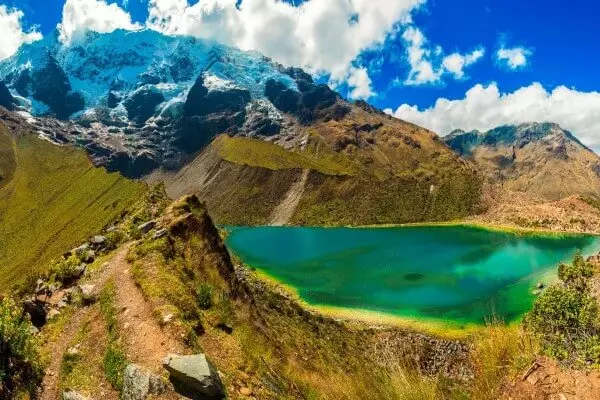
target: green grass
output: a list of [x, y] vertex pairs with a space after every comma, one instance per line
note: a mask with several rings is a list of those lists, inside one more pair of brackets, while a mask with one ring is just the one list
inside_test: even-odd
[[312, 148], [305, 152], [289, 151], [278, 145], [266, 141], [240, 137], [231, 137], [224, 135], [213, 141], [213, 146], [217, 147], [220, 157], [232, 163], [275, 170], [286, 169], [311, 169], [327, 175], [354, 175], [358, 169], [357, 165], [344, 156], [327, 150], [323, 147], [320, 154], [316, 154], [316, 149]]
[[[145, 192], [145, 185], [128, 180], [117, 174], [110, 174], [101, 168], [95, 168], [82, 150], [69, 147], [59, 147], [30, 135], [7, 140], [0, 126], [0, 151], [6, 152], [6, 148], [14, 146], [16, 166], [11, 180], [0, 186], [0, 292], [8, 290], [21, 283], [29, 276], [43, 272], [42, 268], [61, 255], [121, 216], [123, 212]], [[0, 169], [8, 171], [7, 163], [0, 161]]]
[[106, 324], [108, 335], [108, 345], [103, 360], [103, 367], [107, 381], [112, 385], [114, 389], [121, 391], [123, 387], [124, 372], [128, 362], [119, 340], [118, 324], [117, 317], [117, 312], [114, 305], [116, 293], [113, 283], [109, 283], [103, 290], [100, 297], [100, 308]]

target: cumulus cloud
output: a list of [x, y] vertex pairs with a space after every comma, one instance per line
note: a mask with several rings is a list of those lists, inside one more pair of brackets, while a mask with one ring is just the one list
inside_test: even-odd
[[496, 59], [498, 63], [512, 70], [516, 70], [527, 66], [529, 57], [532, 55], [532, 51], [523, 47], [519, 47], [509, 48], [501, 47], [496, 53]]
[[351, 95], [363, 98], [372, 95], [368, 73], [357, 61], [360, 54], [367, 50], [382, 46], [389, 37], [396, 34], [398, 26], [410, 22], [410, 13], [426, 0], [309, 0], [297, 6], [278, 0], [244, 0], [238, 5], [238, 0], [203, 0], [191, 6], [187, 0], [151, 0], [147, 27], [170, 34], [183, 34], [208, 39], [212, 39], [247, 50], [256, 50], [285, 65], [303, 66], [313, 73], [330, 75], [332, 82], [347, 81], [351, 87]]
[[353, 88], [349, 94], [350, 99], [367, 99], [373, 96], [374, 94], [371, 83], [372, 83], [368, 73], [367, 69], [362, 67], [358, 68], [352, 67], [349, 72], [349, 75], [347, 79], [347, 83], [349, 87]]
[[23, 43], [28, 43], [42, 39], [42, 35], [34, 28], [26, 31], [23, 29], [22, 20], [24, 15], [21, 10], [14, 8], [9, 8], [4, 5], [0, 5], [0, 60], [12, 56]]
[[561, 85], [548, 92], [540, 83], [534, 83], [510, 93], [501, 93], [497, 85], [493, 83], [486, 86], [477, 84], [468, 91], [463, 99], [456, 100], [440, 99], [430, 108], [422, 110], [407, 104], [401, 105], [396, 111], [386, 110], [397, 117], [425, 127], [442, 135], [446, 135], [455, 129], [486, 131], [500, 125], [533, 122], [554, 122], [571, 131], [585, 144], [596, 150], [600, 150], [600, 92], [581, 92]]
[[63, 8], [62, 21], [58, 26], [59, 36], [61, 42], [68, 44], [90, 30], [102, 33], [108, 33], [118, 29], [134, 30], [142, 28], [139, 24], [133, 23], [130, 15], [124, 10], [116, 4], [109, 4], [103, 0], [67, 0]]
[[443, 75], [448, 73], [457, 79], [461, 79], [465, 78], [465, 68], [479, 61], [485, 55], [485, 49], [480, 47], [467, 54], [461, 54], [456, 52], [444, 57], [443, 54], [443, 49], [439, 46], [432, 47], [429, 42], [420, 29], [410, 25], [403, 33], [402, 36], [406, 46], [406, 55], [410, 68], [407, 79], [403, 83], [407, 85], [414, 85], [435, 84], [440, 83]]
[[485, 53], [485, 49], [479, 48], [468, 54], [462, 55], [459, 53], [454, 53], [444, 58], [442, 64], [447, 71], [452, 74], [458, 79], [463, 79], [465, 75], [464, 69], [469, 66], [475, 63], [483, 57]]

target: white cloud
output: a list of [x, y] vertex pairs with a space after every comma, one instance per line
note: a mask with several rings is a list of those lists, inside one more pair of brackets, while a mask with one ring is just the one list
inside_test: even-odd
[[444, 51], [440, 46], [436, 46], [432, 49], [427, 39], [419, 29], [413, 26], [409, 26], [404, 32], [402, 36], [406, 46], [406, 55], [410, 68], [407, 79], [403, 83], [407, 85], [414, 85], [435, 84], [440, 82], [443, 75], [447, 73], [454, 76], [457, 79], [463, 79], [465, 75], [464, 69], [481, 59], [485, 55], [485, 50], [482, 46], [469, 53], [464, 55], [457, 52], [444, 57], [443, 56]]
[[352, 67], [350, 70], [349, 75], [347, 79], [347, 83], [349, 87], [353, 88], [349, 94], [350, 99], [368, 99], [374, 95], [371, 85], [372, 83], [367, 71], [366, 68], [358, 68]]
[[12, 56], [23, 43], [28, 43], [42, 39], [42, 35], [37, 30], [33, 29], [26, 31], [23, 30], [22, 19], [24, 15], [21, 10], [14, 8], [9, 8], [4, 5], [0, 5], [0, 60]]
[[[487, 86], [477, 84], [467, 92], [464, 98], [459, 100], [438, 99], [433, 107], [424, 110], [405, 104], [392, 113], [397, 117], [427, 128], [442, 135], [446, 135], [455, 129], [474, 130], [485, 131], [501, 125], [531, 122], [554, 122], [571, 131], [585, 144], [600, 151], [600, 92], [582, 92], [562, 86], [557, 87], [551, 91], [547, 91], [540, 83], [534, 83], [510, 93], [501, 93], [497, 85], [493, 83]], [[391, 114], [393, 110], [386, 110]]]
[[118, 29], [134, 30], [142, 28], [141, 26], [132, 22], [130, 15], [116, 4], [109, 4], [102, 0], [67, 0], [63, 8], [62, 21], [58, 26], [61, 42], [67, 44], [75, 40], [89, 30], [104, 33], [108, 33]]
[[497, 51], [496, 56], [496, 60], [501, 64], [512, 70], [515, 70], [527, 66], [529, 61], [528, 60], [529, 56], [532, 55], [532, 51], [523, 47], [517, 47], [508, 49], [503, 46]]
[[386, 40], [397, 32], [397, 27], [410, 21], [410, 12], [427, 0], [309, 0], [297, 6], [278, 0], [243, 0], [238, 8], [235, 0], [203, 0], [191, 6], [186, 0], [150, 0], [150, 12], [147, 24], [150, 28], [170, 34], [185, 34], [208, 39], [212, 39], [247, 50], [256, 50], [285, 65], [303, 66], [313, 73], [330, 75], [333, 83], [351, 79], [351, 93], [360, 97], [370, 96], [373, 92], [365, 87], [368, 77], [367, 71], [358, 64], [357, 59], [362, 52], [383, 45]]
[[464, 78], [465, 74], [464, 69], [469, 66], [475, 63], [484, 56], [486, 50], [482, 48], [478, 48], [469, 54], [463, 55], [459, 53], [454, 53], [448, 56], [443, 59], [442, 64], [447, 71], [455, 76], [455, 78], [460, 79]]

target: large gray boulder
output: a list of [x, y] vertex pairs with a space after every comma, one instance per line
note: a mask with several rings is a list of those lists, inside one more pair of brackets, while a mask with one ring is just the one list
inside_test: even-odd
[[170, 374], [170, 378], [176, 390], [181, 394], [194, 399], [225, 399], [225, 390], [218, 373], [217, 369], [209, 362], [204, 354], [185, 356], [169, 355], [163, 360], [163, 364]]
[[130, 364], [125, 369], [123, 385], [122, 400], [144, 400], [150, 395], [160, 395], [166, 392], [166, 386], [162, 379], [139, 366], [134, 364]]

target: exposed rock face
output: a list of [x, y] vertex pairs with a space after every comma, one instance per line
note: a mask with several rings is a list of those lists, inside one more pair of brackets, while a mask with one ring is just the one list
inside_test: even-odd
[[179, 393], [187, 396], [193, 399], [225, 399], [225, 391], [216, 369], [206, 358], [205, 354], [197, 354], [199, 355], [184, 356], [168, 355], [163, 362], [164, 367], [169, 371], [172, 382]]
[[200, 75], [190, 90], [184, 106], [184, 122], [183, 133], [177, 143], [188, 152], [194, 152], [203, 147], [219, 133], [236, 133], [242, 126], [246, 118], [246, 107], [251, 99], [250, 91], [235, 87], [210, 90], [204, 85], [204, 77]]
[[10, 92], [3, 81], [0, 81], [0, 106], [1, 106], [11, 111], [14, 107], [14, 99]]
[[166, 392], [166, 386], [162, 379], [139, 366], [134, 364], [131, 364], [126, 367], [124, 375], [122, 398], [124, 400], [143, 400], [152, 395], [160, 395]]
[[132, 93], [134, 94], [123, 103], [127, 111], [129, 119], [135, 123], [142, 124], [146, 122], [155, 112], [158, 105], [165, 101], [164, 95], [148, 87], [143, 87]]
[[444, 141], [459, 154], [475, 161], [491, 183], [500, 185], [506, 189], [540, 196], [549, 200], [556, 200], [572, 195], [600, 193], [600, 176], [597, 171], [600, 164], [600, 157], [580, 142], [568, 131], [553, 123], [530, 123], [517, 126], [502, 126], [483, 133], [478, 131], [466, 132], [458, 130], [445, 137]]
[[64, 119], [76, 112], [84, 109], [84, 100], [81, 94], [73, 92], [67, 76], [54, 57], [48, 54], [42, 64], [32, 71], [30, 85], [31, 83], [32, 95], [36, 100], [45, 103], [56, 117], [60, 119]]

